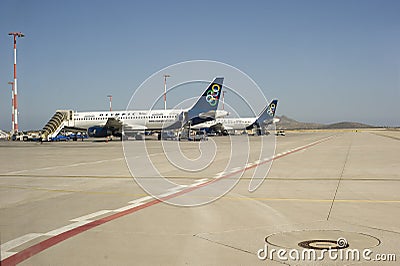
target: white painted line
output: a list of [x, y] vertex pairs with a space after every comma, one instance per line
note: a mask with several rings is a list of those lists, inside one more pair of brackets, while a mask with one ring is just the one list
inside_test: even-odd
[[158, 199], [169, 196], [176, 193], [176, 191], [172, 191], [172, 192], [163, 193], [163, 194], [157, 196], [157, 198], [160, 198]]
[[254, 163], [247, 163], [245, 167], [246, 168], [247, 168], [251, 167], [255, 165]]
[[46, 168], [34, 169], [37, 170], [46, 170], [55, 169], [55, 167], [44, 167]]
[[167, 191], [172, 191], [176, 192], [183, 189], [189, 187], [185, 185], [180, 185], [167, 189]]
[[154, 198], [151, 196], [147, 196], [145, 197], [144, 197], [134, 200], [127, 202], [133, 204], [134, 204], [143, 202]]
[[191, 187], [195, 187], [201, 184], [208, 182], [209, 179], [207, 178], [202, 178], [204, 179], [195, 180], [195, 182], [187, 186], [188, 187], [193, 188]]
[[232, 169], [231, 169], [230, 173], [233, 173], [243, 169], [243, 167], [236, 167]]
[[20, 171], [15, 171], [4, 173], [7, 174], [16, 174], [26, 172], [29, 170], [18, 170]]
[[142, 205], [143, 203], [138, 202], [138, 203], [128, 205], [117, 209], [113, 210], [113, 212], [122, 212], [135, 207]]
[[111, 212], [111, 210], [102, 210], [97, 212], [96, 212], [82, 216], [81, 217], [75, 218], [69, 221], [76, 222], [88, 220], [95, 217]]
[[[28, 242], [43, 235], [44, 234], [36, 233], [30, 233], [9, 241], [1, 245], [1, 251], [4, 252], [8, 251], [23, 244]], [[2, 255], [2, 259], [4, 258]]]
[[125, 158], [116, 158], [112, 159], [109, 159], [96, 161], [88, 162], [77, 163], [68, 165], [61, 165], [48, 167], [32, 169], [28, 169], [16, 171], [14, 171], [6, 173], [4, 174], [16, 174], [30, 171], [34, 171], [49, 170], [61, 168], [73, 167], [77, 166], [95, 164], [99, 164], [114, 161], [122, 160]]
[[116, 159], [111, 159], [95, 161], [91, 162], [84, 162], [72, 164], [65, 166], [61, 166], [64, 167], [72, 167], [84, 165], [93, 164], [99, 164], [109, 162], [122, 160], [125, 158], [114, 158]]
[[217, 173], [214, 177], [215, 178], [219, 178], [227, 173], [225, 172], [219, 172], [221, 173]]
[[63, 227], [50, 231], [42, 235], [51, 236], [55, 236], [63, 233], [70, 230], [81, 226], [89, 223], [93, 221], [89, 220], [84, 220], [86, 221], [82, 221], [76, 222], [72, 224], [67, 225]]
[[18, 252], [11, 252], [1, 251], [1, 260], [3, 260], [17, 253]]
[[166, 153], [162, 152], [160, 153], [154, 153], [147, 156], [154, 156], [163, 155]]

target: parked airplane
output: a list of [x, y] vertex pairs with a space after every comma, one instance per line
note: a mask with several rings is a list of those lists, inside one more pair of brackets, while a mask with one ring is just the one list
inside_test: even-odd
[[107, 137], [112, 135], [122, 137], [122, 131], [127, 132], [150, 131], [160, 132], [162, 130], [168, 130], [179, 129], [190, 124], [191, 126], [213, 120], [219, 117], [226, 115], [226, 112], [221, 113], [217, 111], [219, 101], [222, 89], [223, 80], [222, 76], [214, 79], [192, 107], [184, 110], [177, 110], [173, 109], [167, 110], [142, 110], [102, 112], [75, 112], [73, 116], [74, 122], [74, 128], [87, 130], [89, 136], [94, 137]]
[[267, 105], [257, 117], [243, 118], [217, 118], [217, 119], [198, 124], [192, 127], [192, 129], [208, 129], [216, 131], [217, 130], [221, 131], [226, 130], [242, 130], [246, 129], [248, 130], [256, 128], [259, 135], [265, 134], [266, 128], [269, 124], [279, 122], [279, 118], [274, 118], [278, 100], [274, 100], [268, 105]]

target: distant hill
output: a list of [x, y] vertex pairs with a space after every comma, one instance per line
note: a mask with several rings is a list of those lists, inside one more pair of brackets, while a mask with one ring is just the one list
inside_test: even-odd
[[342, 122], [330, 124], [326, 125], [326, 124], [300, 122], [283, 115], [284, 116], [277, 117], [280, 118], [280, 122], [277, 123], [277, 128], [280, 129], [338, 129], [359, 128], [370, 128], [375, 127], [370, 125], [354, 122]]
[[355, 128], [373, 128], [374, 126], [369, 125], [361, 123], [353, 122], [338, 122], [340, 123], [335, 123], [327, 125], [323, 128], [334, 129], [338, 129]]

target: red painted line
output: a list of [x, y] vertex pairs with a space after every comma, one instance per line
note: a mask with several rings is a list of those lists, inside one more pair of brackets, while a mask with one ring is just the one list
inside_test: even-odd
[[62, 233], [58, 235], [52, 237], [34, 245], [23, 250], [1, 261], [1, 265], [15, 265], [33, 256], [42, 251], [59, 243], [76, 235], [108, 222], [140, 210], [152, 206], [162, 201], [156, 199], [149, 202], [143, 204], [121, 212], [113, 214], [103, 218], [96, 220], [92, 222], [78, 227]]
[[182, 195], [197, 189], [208, 185], [219, 180], [224, 179], [240, 172], [248, 170], [276, 159], [282, 158], [283, 157], [319, 144], [329, 140], [334, 136], [331, 136], [295, 149], [289, 152], [274, 157], [270, 159], [234, 172], [232, 172], [217, 179], [214, 179], [172, 194], [159, 199], [155, 199], [151, 201], [127, 210], [110, 215], [81, 226], [72, 229], [55, 236], [49, 238], [25, 249], [1, 261], [1, 265], [7, 266], [10, 265], [15, 265], [22, 262], [35, 255], [57, 244], [74, 236], [108, 222], [157, 204], [166, 200]]

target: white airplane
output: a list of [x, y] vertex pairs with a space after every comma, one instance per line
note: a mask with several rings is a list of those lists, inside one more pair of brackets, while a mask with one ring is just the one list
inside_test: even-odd
[[215, 131], [219, 129], [222, 131], [225, 130], [238, 130], [251, 129], [256, 128], [258, 135], [265, 134], [266, 128], [269, 124], [275, 123], [280, 121], [279, 118], [274, 118], [275, 114], [278, 100], [274, 100], [268, 105], [267, 105], [257, 117], [241, 118], [217, 118], [214, 120], [204, 122], [191, 127], [193, 129], [199, 130], [202, 129], [214, 130]]
[[117, 111], [79, 112], [74, 112], [74, 129], [82, 129], [87, 130], [89, 136], [94, 137], [107, 137], [112, 135], [122, 137], [122, 132], [155, 131], [180, 129], [189, 124], [192, 126], [216, 119], [218, 117], [225, 116], [226, 112], [217, 111], [219, 101], [222, 89], [223, 80], [222, 76], [214, 79], [192, 107], [182, 110], [133, 110]]

